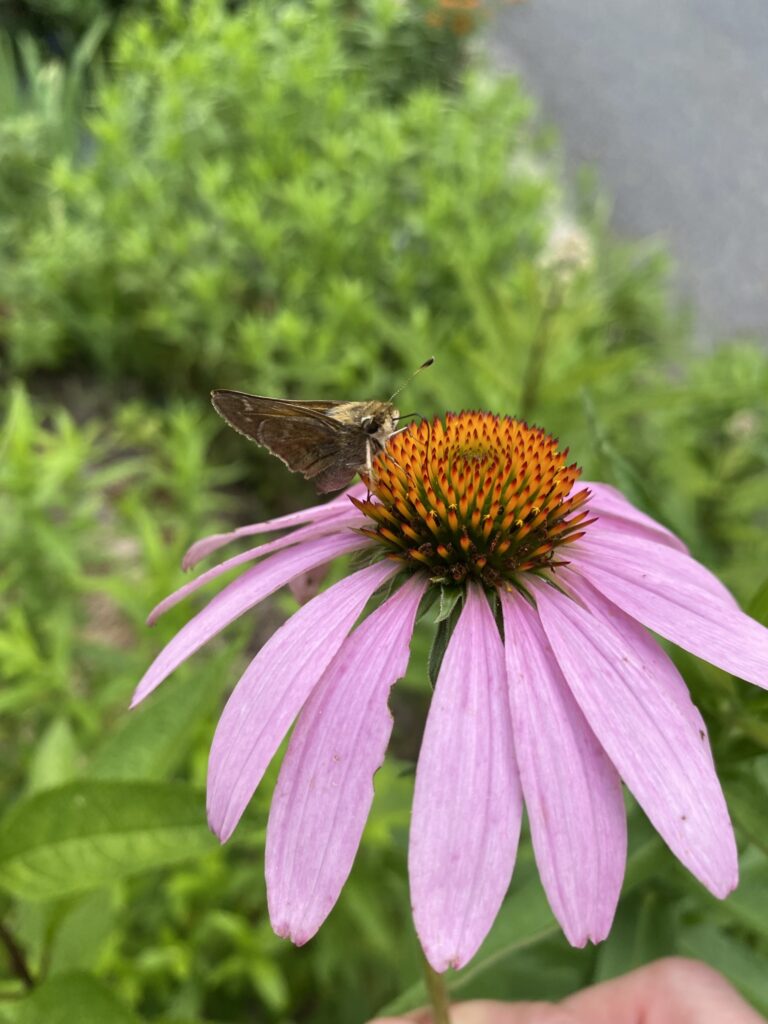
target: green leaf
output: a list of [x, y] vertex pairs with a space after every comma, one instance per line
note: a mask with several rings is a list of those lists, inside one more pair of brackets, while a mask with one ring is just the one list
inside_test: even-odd
[[47, 977], [75, 971], [94, 968], [98, 963], [116, 919], [115, 888], [103, 888], [76, 898], [59, 920], [47, 953]]
[[428, 658], [428, 677], [434, 690], [444, 655], [461, 611], [461, 602], [457, 599], [452, 602], [446, 617], [438, 617], [436, 630], [433, 639]]
[[762, 584], [757, 590], [748, 605], [747, 610], [748, 614], [764, 625], [768, 625], [768, 578], [766, 578]]
[[711, 924], [696, 924], [682, 931], [678, 941], [678, 953], [704, 961], [723, 973], [741, 993], [763, 1013], [768, 1012], [768, 975], [765, 958], [743, 942]]
[[450, 618], [458, 602], [463, 599], [464, 593], [462, 589], [457, 587], [449, 587], [441, 586], [439, 592], [439, 605], [437, 614], [434, 621], [437, 624]]
[[768, 859], [757, 847], [749, 847], [740, 859], [740, 874], [738, 887], [725, 899], [719, 900], [697, 886], [697, 895], [699, 902], [703, 901], [712, 915], [725, 924], [736, 924], [749, 929], [764, 939], [768, 939], [768, 916], [765, 911], [768, 904]]
[[29, 776], [29, 792], [36, 792], [62, 783], [73, 777], [76, 773], [78, 750], [76, 740], [69, 721], [64, 718], [57, 718], [52, 722], [38, 742], [30, 765]]
[[290, 992], [287, 986], [284, 972], [274, 959], [261, 956], [254, 959], [250, 967], [249, 974], [254, 989], [269, 1008], [275, 1013], [284, 1013], [290, 1003]]
[[45, 982], [31, 995], [11, 1007], [4, 1007], [5, 1019], [11, 1024], [85, 1024], [139, 1024], [139, 1019], [124, 1004], [120, 1003], [103, 983], [84, 973], [73, 973], [52, 978]]
[[674, 950], [675, 919], [674, 904], [670, 904], [663, 894], [653, 890], [644, 890], [622, 899], [608, 939], [598, 947], [593, 981], [597, 982], [618, 976], [652, 960], [671, 954]]
[[203, 796], [188, 786], [176, 784], [81, 781], [33, 795], [17, 803], [0, 821], [0, 885], [14, 895], [27, 900], [45, 900], [97, 888], [129, 875], [195, 857], [214, 848], [216, 844], [205, 825]]
[[220, 669], [220, 662], [231, 662], [229, 652], [225, 651], [222, 656], [213, 659], [204, 672], [182, 673], [180, 677], [170, 679], [154, 694], [135, 710], [126, 711], [122, 725], [96, 752], [87, 771], [88, 777], [102, 779], [160, 779], [184, 759], [201, 720], [219, 699], [221, 688], [227, 677]]
[[729, 809], [737, 825], [764, 851], [768, 853], [768, 793], [755, 775], [748, 776], [747, 774], [723, 779], [723, 785]]

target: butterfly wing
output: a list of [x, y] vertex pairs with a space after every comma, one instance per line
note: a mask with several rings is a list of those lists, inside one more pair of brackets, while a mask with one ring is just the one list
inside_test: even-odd
[[260, 444], [257, 434], [259, 426], [265, 418], [274, 417], [282, 419], [299, 418], [318, 418], [327, 421], [329, 412], [341, 403], [330, 401], [314, 401], [306, 402], [267, 398], [232, 390], [218, 389], [211, 393], [212, 404], [216, 410], [232, 428]]
[[367, 434], [357, 425], [335, 419], [328, 413], [342, 402], [302, 402], [265, 398], [235, 391], [217, 390], [212, 393], [212, 402], [217, 411], [233, 429], [266, 448], [294, 471], [313, 481], [321, 494], [339, 489], [349, 483], [359, 468], [365, 464], [367, 455]]
[[346, 487], [367, 462], [367, 441], [362, 439], [362, 457], [356, 456], [341, 460], [337, 458], [330, 460], [323, 466], [316, 466], [311, 477], [306, 477], [312, 480], [318, 493], [329, 493]]

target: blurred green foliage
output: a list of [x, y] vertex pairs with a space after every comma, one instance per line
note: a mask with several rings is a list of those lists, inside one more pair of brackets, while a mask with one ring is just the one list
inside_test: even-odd
[[[216, 375], [220, 381], [257, 380], [265, 392], [359, 387], [371, 362], [390, 370], [413, 366], [413, 350], [460, 346], [472, 329], [469, 296], [458, 286], [456, 261], [464, 261], [469, 232], [502, 208], [506, 214], [491, 237], [479, 237], [469, 257], [472, 276], [505, 273], [540, 244], [547, 183], [540, 175], [511, 182], [507, 167], [510, 139], [522, 130], [527, 104], [513, 85], [498, 89], [481, 79], [469, 85], [460, 101], [427, 85], [428, 47], [399, 85], [408, 92], [394, 108], [390, 102], [398, 49], [408, 52], [404, 10], [397, 0], [378, 0], [361, 16], [334, 15], [322, 4], [256, 4], [232, 18], [215, 2], [168, 10], [163, 20], [127, 26], [111, 58], [119, 72], [98, 91], [98, 112], [88, 119], [90, 157], [72, 152], [53, 162], [46, 184], [49, 200], [37, 225], [27, 223], [9, 258], [0, 262], [0, 302], [8, 309], [3, 328], [7, 359], [14, 370], [90, 368], [118, 384], [127, 378], [150, 390], [204, 389]], [[339, 348], [339, 337], [362, 340]]]
[[[612, 481], [644, 509], [673, 526], [762, 621], [768, 621], [768, 421], [768, 359], [756, 346], [729, 344], [710, 356], [690, 352], [685, 321], [670, 305], [663, 255], [608, 239], [599, 208], [585, 207], [582, 224], [565, 219], [554, 163], [529, 123], [530, 103], [514, 82], [495, 80], [467, 61], [464, 42], [430, 16], [433, 4], [382, 0], [226, 3], [213, 0], [128, 5], [47, 3], [26, 4], [0, 48], [0, 632], [0, 922], [0, 1021], [16, 1024], [120, 1021], [358, 1024], [386, 1004], [411, 1006], [423, 998], [405, 880], [405, 852], [412, 777], [409, 768], [427, 695], [428, 632], [416, 632], [410, 673], [393, 699], [400, 714], [395, 758], [376, 776], [377, 800], [351, 880], [319, 937], [298, 951], [273, 936], [266, 915], [261, 854], [274, 765], [231, 843], [219, 850], [205, 831], [202, 790], [215, 717], [244, 660], [292, 607], [284, 596], [206, 647], [137, 712], [125, 712], [130, 693], [152, 656], [190, 613], [177, 607], [151, 632], [143, 621], [152, 604], [179, 584], [181, 552], [203, 533], [301, 505], [311, 492], [274, 460], [222, 431], [206, 400], [212, 385], [303, 397], [384, 398], [430, 353], [439, 359], [400, 399], [423, 414], [471, 406], [524, 414], [559, 434], [590, 477]], [[570, 950], [548, 911], [525, 836], [508, 903], [478, 957], [453, 980], [455, 995], [552, 998], [670, 951], [699, 956], [724, 970], [758, 1007], [767, 1011], [765, 897], [768, 886], [768, 735], [766, 695], [678, 653], [679, 664], [709, 723], [742, 847], [742, 887], [724, 903], [714, 901], [676, 865], [638, 811], [632, 808], [630, 866], [614, 933], [599, 949]], [[50, 31], [61, 33], [63, 57], [50, 58]]]
[[71, 59], [83, 35], [93, 28], [94, 24], [110, 25], [117, 29], [122, 15], [151, 10], [155, 5], [154, 0], [4, 0], [0, 7], [0, 32], [5, 32], [19, 40], [26, 37], [34, 40], [46, 57]]

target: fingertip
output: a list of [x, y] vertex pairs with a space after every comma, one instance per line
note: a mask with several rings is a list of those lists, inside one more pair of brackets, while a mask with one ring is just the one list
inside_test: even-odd
[[[473, 1000], [452, 1005], [450, 1012], [451, 1024], [579, 1024], [579, 1020], [567, 1011], [551, 1003], [533, 1002], [506, 1003], [488, 1000]], [[423, 1009], [401, 1017], [393, 1017], [377, 1018], [368, 1024], [432, 1024], [433, 1018], [428, 1010]]]

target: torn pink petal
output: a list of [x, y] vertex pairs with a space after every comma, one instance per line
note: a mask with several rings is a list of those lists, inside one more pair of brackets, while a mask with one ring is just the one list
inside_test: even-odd
[[365, 620], [344, 642], [304, 707], [292, 735], [272, 799], [266, 842], [266, 876], [270, 917], [276, 933], [300, 945], [312, 937], [328, 915], [349, 875], [373, 798], [373, 776], [382, 763], [393, 724], [388, 705], [389, 689], [406, 671], [415, 616], [427, 582], [426, 576], [414, 576]]
[[466, 602], [445, 654], [428, 716], [417, 767], [409, 846], [409, 873], [415, 926], [427, 958], [436, 971], [460, 967], [472, 957], [490, 929], [509, 885], [515, 860], [521, 817], [521, 792], [515, 764], [502, 641], [482, 588], [472, 584], [467, 589]]
[[598, 522], [607, 521], [620, 529], [622, 525], [636, 527], [636, 533], [655, 540], [659, 543], [687, 553], [688, 549], [681, 539], [671, 531], [655, 520], [635, 507], [620, 491], [608, 484], [599, 482], [578, 481], [571, 490], [571, 495], [587, 489], [591, 490], [591, 496], [588, 502], [588, 509], [598, 517]]
[[669, 692], [679, 685], [666, 679], [667, 670], [661, 660], [645, 661], [642, 649], [626, 639], [622, 631], [623, 617], [611, 624], [604, 605], [598, 618], [575, 601], [541, 582], [533, 588], [542, 623], [558, 663], [586, 719], [620, 775], [664, 840], [682, 863], [715, 895], [722, 898], [737, 885], [738, 869], [735, 841], [726, 806], [706, 741], [680, 706], [680, 697]]
[[768, 630], [738, 609], [730, 595], [722, 597], [705, 577], [711, 575], [690, 557], [665, 548], [663, 559], [645, 543], [638, 541], [634, 551], [620, 551], [613, 545], [609, 551], [577, 542], [571, 564], [606, 597], [625, 612], [668, 640], [719, 667], [759, 686], [768, 687]]
[[238, 528], [229, 532], [211, 535], [196, 542], [189, 548], [182, 562], [182, 569], [187, 570], [216, 550], [232, 541], [249, 536], [279, 531], [308, 523], [315, 523], [331, 520], [352, 508], [349, 497], [363, 497], [368, 491], [363, 483], [357, 483], [330, 501], [269, 520]]
[[271, 760], [293, 721], [344, 640], [349, 630], [374, 591], [397, 571], [397, 566], [389, 561], [374, 564], [343, 579], [300, 609], [274, 633], [250, 664], [233, 691], [218, 722], [210, 753], [208, 775], [208, 814], [211, 827], [223, 842], [231, 835]]
[[626, 817], [620, 779], [573, 697], [543, 631], [536, 612], [521, 595], [501, 594], [505, 633], [505, 650], [517, 761], [539, 874], [551, 907], [569, 942], [578, 947], [603, 940], [610, 930], [620, 893], [626, 862]]
[[301, 528], [274, 540], [250, 549], [230, 558], [206, 571], [165, 598], [150, 612], [147, 622], [151, 626], [166, 612], [201, 587], [234, 568], [280, 550], [347, 528], [351, 529], [355, 526], [364, 525], [366, 519], [350, 504], [349, 512], [334, 518], [332, 521], [328, 518]]
[[185, 660], [214, 636], [237, 618], [297, 575], [336, 556], [362, 548], [368, 543], [365, 538], [350, 531], [320, 538], [275, 554], [257, 565], [232, 582], [218, 594], [174, 636], [153, 661], [134, 692], [131, 707], [136, 706]]

